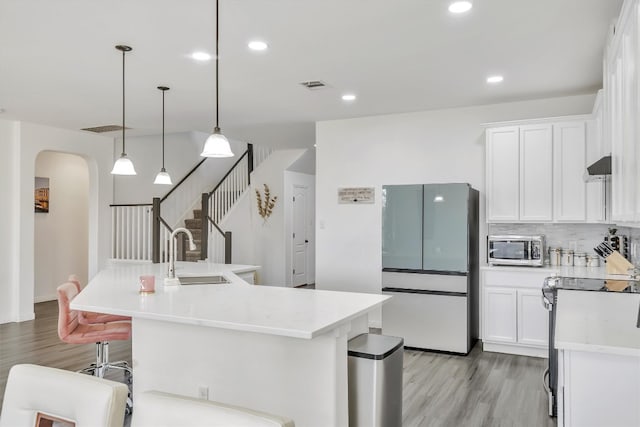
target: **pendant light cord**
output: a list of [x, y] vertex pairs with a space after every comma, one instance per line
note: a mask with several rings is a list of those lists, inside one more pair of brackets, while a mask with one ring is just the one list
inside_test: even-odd
[[165, 90], [162, 90], [162, 169], [164, 172], [165, 168]]
[[123, 49], [122, 53], [123, 57], [122, 62], [122, 114], [122, 124], [123, 122], [122, 128], [123, 150], [123, 154], [126, 154], [125, 145], [125, 53], [127, 53]]
[[219, 129], [219, 52], [218, 54], [219, 48], [219, 0], [216, 0], [216, 45], [215, 49], [216, 61], [216, 129]]

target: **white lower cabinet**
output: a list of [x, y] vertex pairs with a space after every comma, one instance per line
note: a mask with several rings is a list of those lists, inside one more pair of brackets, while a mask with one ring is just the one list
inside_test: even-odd
[[541, 302], [542, 298], [541, 289], [517, 289], [517, 310], [518, 314], [517, 319], [518, 342], [522, 344], [532, 345], [547, 348], [548, 344], [548, 321], [549, 313], [543, 306]]
[[523, 273], [511, 271], [484, 271], [482, 275], [482, 302], [481, 309], [483, 350], [505, 353], [542, 357], [548, 357], [548, 311], [543, 307], [541, 290], [544, 279], [549, 273]]
[[515, 289], [495, 287], [485, 287], [484, 292], [485, 321], [484, 328], [484, 341], [504, 343], [517, 343], [517, 312], [516, 307], [517, 295]]

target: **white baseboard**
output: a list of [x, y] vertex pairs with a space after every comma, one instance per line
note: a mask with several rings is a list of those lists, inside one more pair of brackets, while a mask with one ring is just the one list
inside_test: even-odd
[[496, 352], [500, 353], [511, 354], [534, 357], [548, 358], [548, 348], [532, 347], [519, 345], [515, 345], [496, 343], [492, 343], [484, 342], [482, 343], [483, 351], [490, 352]]
[[35, 319], [35, 314], [36, 313], [32, 312], [31, 313], [23, 317], [21, 315], [17, 321], [17, 322], [21, 322], [33, 320]]
[[34, 303], [46, 302], [47, 301], [57, 300], [57, 295], [55, 294], [50, 294], [52, 295], [35, 296], [34, 299]]

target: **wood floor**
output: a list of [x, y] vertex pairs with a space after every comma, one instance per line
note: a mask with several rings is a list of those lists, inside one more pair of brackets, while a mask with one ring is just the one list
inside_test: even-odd
[[[555, 420], [547, 416], [546, 396], [542, 386], [542, 376], [547, 360], [534, 358], [481, 352], [480, 345], [476, 346], [468, 357], [404, 350], [403, 427], [421, 426], [472, 427], [479, 426], [555, 427]], [[31, 363], [71, 370], [79, 370], [94, 360], [94, 345], [74, 345], [62, 343], [57, 336], [57, 302], [46, 302], [35, 305], [36, 320], [27, 322], [0, 325], [0, 403], [3, 396], [8, 372], [11, 366], [20, 363]], [[131, 342], [111, 342], [110, 347], [110, 360], [131, 360]]]

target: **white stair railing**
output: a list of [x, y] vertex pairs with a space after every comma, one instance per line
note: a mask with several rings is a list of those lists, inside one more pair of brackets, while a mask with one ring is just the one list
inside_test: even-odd
[[111, 258], [118, 260], [133, 260], [150, 261], [152, 258], [152, 211], [150, 203], [142, 205], [111, 205], [112, 211], [112, 251]]
[[217, 231], [213, 231], [213, 232], [209, 234], [209, 248], [208, 246], [209, 253], [208, 258], [211, 263], [225, 264], [225, 237]]
[[160, 227], [160, 258], [159, 262], [161, 263], [168, 262], [169, 258], [169, 246], [170, 238], [172, 231], [168, 226], [161, 222]]
[[[209, 211], [211, 218], [215, 224], [219, 224], [243, 193], [250, 186], [248, 169], [249, 165], [249, 157], [246, 152], [239, 160], [237, 164], [232, 168], [210, 194], [209, 199]], [[269, 156], [272, 151], [270, 148], [259, 147], [253, 146], [253, 171]]]

